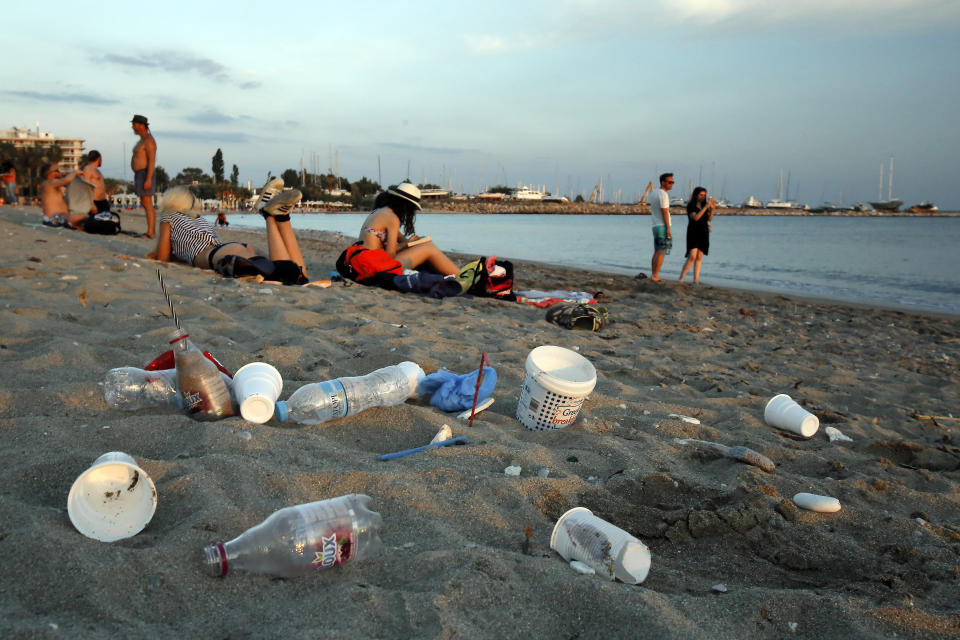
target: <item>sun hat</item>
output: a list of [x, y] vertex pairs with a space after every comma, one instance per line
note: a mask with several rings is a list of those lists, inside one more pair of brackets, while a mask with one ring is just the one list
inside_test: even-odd
[[198, 200], [190, 190], [183, 186], [176, 186], [165, 191], [162, 195], [160, 201], [160, 209], [179, 212], [194, 218], [198, 217], [200, 212], [197, 210]]
[[388, 188], [387, 192], [391, 194], [402, 198], [414, 204], [418, 210], [423, 210], [420, 204], [421, 198], [421, 193], [418, 187], [410, 183], [402, 183], [395, 187]]
[[149, 127], [148, 118], [142, 115], [136, 114], [132, 117], [131, 123], [135, 123], [142, 124]]

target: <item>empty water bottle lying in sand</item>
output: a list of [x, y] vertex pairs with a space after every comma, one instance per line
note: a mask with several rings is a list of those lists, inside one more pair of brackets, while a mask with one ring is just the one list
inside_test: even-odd
[[382, 368], [363, 376], [342, 378], [305, 385], [295, 392], [288, 400], [277, 402], [275, 406], [275, 417], [282, 422], [287, 420], [306, 425], [314, 425], [352, 415], [374, 406], [391, 406], [401, 404], [415, 393], [420, 380], [426, 375], [420, 366], [412, 362], [403, 362], [399, 364]]
[[[184, 405], [177, 383], [177, 370], [173, 368], [169, 369], [149, 371], [133, 367], [119, 367], [107, 372], [104, 383], [104, 399], [111, 408], [130, 411], [148, 408], [168, 409], [172, 411], [182, 410]], [[220, 375], [229, 392], [232, 382], [227, 375], [221, 372]]]
[[218, 542], [204, 549], [206, 567], [211, 575], [222, 577], [231, 569], [239, 569], [251, 572], [287, 577], [291, 577], [364, 559], [377, 554], [383, 546], [378, 532], [382, 524], [381, 515], [369, 509], [370, 496], [361, 494], [350, 494], [341, 497], [285, 508], [274, 513], [265, 521], [226, 543]]

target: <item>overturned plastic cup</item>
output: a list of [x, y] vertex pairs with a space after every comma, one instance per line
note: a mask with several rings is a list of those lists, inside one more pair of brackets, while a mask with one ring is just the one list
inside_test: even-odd
[[577, 560], [589, 566], [598, 574], [612, 580], [617, 579], [629, 584], [638, 584], [643, 582], [647, 576], [651, 565], [651, 555], [647, 546], [626, 531], [594, 515], [590, 510], [583, 507], [576, 507], [564, 513], [558, 520], [551, 535], [550, 547], [568, 561]]
[[819, 430], [819, 419], [814, 415], [803, 408], [787, 394], [779, 394], [771, 399], [765, 407], [764, 418], [769, 425], [801, 435], [807, 438], [811, 437]]
[[109, 452], [100, 456], [74, 482], [69, 493], [67, 506], [69, 518], [76, 529], [85, 536], [105, 542], [111, 542], [133, 536], [143, 530], [153, 517], [157, 503], [157, 493], [153, 482], [145, 471], [137, 465], [133, 457], [123, 452]]
[[241, 367], [233, 376], [233, 388], [234, 396], [240, 407], [241, 415], [245, 420], [256, 423], [266, 423], [274, 414], [274, 407], [282, 389], [283, 383], [281, 375], [272, 365], [262, 362], [254, 362]]

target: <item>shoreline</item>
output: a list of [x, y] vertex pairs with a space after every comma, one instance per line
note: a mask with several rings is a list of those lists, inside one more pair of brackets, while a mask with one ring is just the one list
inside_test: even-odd
[[[0, 371], [1, 548], [7, 558], [0, 633], [12, 637], [250, 637], [411, 638], [626, 637], [643, 639], [712, 637], [927, 638], [960, 637], [960, 423], [960, 332], [955, 319], [707, 286], [683, 286], [514, 260], [521, 287], [602, 290], [612, 323], [599, 333], [564, 330], [545, 321], [545, 309], [497, 300], [461, 297], [438, 300], [359, 286], [283, 287], [221, 278], [208, 270], [142, 259], [154, 243], [128, 236], [100, 236], [38, 226], [39, 212], [2, 207], [0, 229], [6, 240], [0, 283], [3, 367]], [[99, 384], [110, 367], [142, 366], [166, 348], [172, 320], [156, 280], [161, 269], [181, 321], [199, 348], [208, 349], [232, 372], [250, 361], [270, 362], [282, 373], [284, 399], [303, 384], [370, 371], [405, 360], [461, 374], [476, 369], [482, 351], [498, 374], [494, 403], [472, 426], [417, 399], [311, 427], [230, 419], [201, 423], [157, 408], [126, 412], [107, 408]], [[234, 571], [222, 580], [205, 576], [199, 550], [212, 542], [232, 539], [280, 508], [349, 493], [367, 493], [384, 520], [381, 555], [291, 580]], [[66, 515], [66, 496], [74, 479], [106, 451], [127, 451], [155, 483], [159, 507], [144, 532], [116, 543], [100, 543], [78, 534]], [[575, 573], [548, 545], [558, 516], [581, 505], [641, 539], [653, 554], [649, 577], [637, 587]], [[515, 418], [528, 353], [544, 343], [576, 350], [596, 367], [597, 383], [573, 424], [557, 432], [527, 431]], [[762, 418], [768, 398], [786, 392], [820, 419], [819, 433], [806, 440], [772, 428]], [[324, 279], [347, 238], [338, 234], [298, 231], [311, 279]], [[677, 440], [690, 438], [752, 448], [776, 463], [772, 473]], [[377, 456], [426, 444], [445, 423], [468, 442], [381, 463]], [[830, 514], [799, 510], [791, 498], [800, 491], [837, 497], [843, 510]], [[264, 232], [229, 228], [217, 234], [266, 250]], [[123, 213], [124, 229], [143, 231], [143, 215]], [[837, 428], [853, 442], [830, 442], [825, 428]], [[520, 477], [504, 475], [507, 466], [521, 466]]]

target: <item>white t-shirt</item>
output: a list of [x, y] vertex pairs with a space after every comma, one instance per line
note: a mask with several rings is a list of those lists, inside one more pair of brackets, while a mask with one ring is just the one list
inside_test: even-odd
[[665, 211], [669, 212], [669, 208], [670, 204], [668, 192], [662, 188], [658, 188], [655, 192], [651, 204], [651, 217], [653, 226], [666, 225], [664, 214]]

